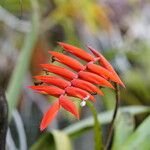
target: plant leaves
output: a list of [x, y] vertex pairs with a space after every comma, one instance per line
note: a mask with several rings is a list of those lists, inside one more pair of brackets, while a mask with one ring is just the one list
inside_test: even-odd
[[[63, 131], [70, 135], [70, 136], [74, 136], [78, 135], [78, 136], [82, 134], [86, 131], [91, 130], [89, 129], [93, 128], [94, 122], [93, 117], [89, 117], [89, 118], [81, 120], [81, 121], [74, 124], [63, 129]], [[150, 112], [150, 107], [142, 106], [129, 106], [127, 107], [120, 107], [118, 111], [117, 116], [118, 118], [118, 115], [122, 112], [127, 112], [131, 114], [132, 115], [137, 115], [143, 113]], [[98, 120], [102, 121], [101, 122], [101, 125], [104, 125], [110, 123], [111, 119], [112, 119], [113, 111], [105, 111], [107, 112], [102, 112], [99, 114], [98, 115]]]
[[23, 46], [21, 51], [20, 56], [16, 64], [17, 64], [14, 70], [10, 81], [8, 86], [7, 93], [7, 97], [9, 109], [9, 117], [11, 117], [12, 112], [15, 107], [16, 107], [20, 93], [22, 84], [23, 81], [29, 66], [33, 50], [33, 48], [37, 40], [38, 35], [39, 21], [39, 16], [38, 11], [39, 13], [38, 6], [38, 2], [35, 0], [30, 0], [31, 4], [33, 8], [32, 20], [32, 24], [31, 31], [26, 35]]
[[72, 146], [70, 140], [70, 139], [67, 134], [66, 134], [63, 132], [56, 130], [51, 131], [50, 133], [46, 133], [38, 140], [37, 141], [29, 150], [72, 150]]
[[122, 145], [127, 138], [133, 133], [134, 128], [135, 124], [134, 126], [134, 120], [133, 116], [129, 113], [127, 112], [123, 112], [122, 114], [121, 112], [118, 118], [118, 120], [116, 120], [115, 128], [114, 133], [113, 148], [113, 150], [118, 150], [122, 149]]
[[31, 145], [33, 146], [28, 149], [30, 150], [55, 150], [56, 149], [55, 146], [53, 135], [49, 133], [46, 133], [44, 134], [37, 140], [35, 144]]
[[94, 105], [89, 102], [87, 102], [88, 107], [90, 108], [94, 119], [94, 138], [95, 146], [95, 150], [102, 150], [103, 145], [102, 144], [102, 132], [100, 120], [98, 120], [98, 117], [97, 112], [94, 106], [92, 106]]
[[68, 136], [68, 135], [63, 132], [56, 130], [54, 130], [51, 132], [54, 138], [55, 143], [56, 147], [56, 150], [72, 150], [71, 142], [69, 137]]
[[134, 133], [130, 135], [128, 139], [124, 142], [122, 146], [122, 150], [135, 150], [133, 149], [138, 150], [150, 150], [150, 141], [149, 143], [150, 135], [150, 116], [148, 116], [143, 122], [135, 131]]

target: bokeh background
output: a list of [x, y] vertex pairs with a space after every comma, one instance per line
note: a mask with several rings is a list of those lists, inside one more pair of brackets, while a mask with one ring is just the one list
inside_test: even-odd
[[[102, 53], [112, 64], [126, 85], [126, 89], [122, 89], [120, 94], [121, 98], [120, 106], [126, 109], [117, 120], [117, 125], [112, 142], [112, 149], [118, 150], [128, 136], [134, 133], [135, 129], [143, 123], [148, 114], [150, 102], [150, 4], [149, 0], [44, 0], [0, 0], [0, 86], [6, 90], [6, 94], [9, 106], [9, 120], [10, 122], [7, 137], [7, 149], [13, 150], [15, 149], [24, 150], [29, 149], [34, 150], [43, 149], [41, 150], [57, 149], [65, 150], [73, 148], [83, 150], [90, 150], [94, 149], [94, 142], [91, 117], [91, 113], [88, 107], [84, 107], [80, 110], [81, 116], [81, 121], [78, 121], [63, 110], [59, 114], [47, 130], [41, 133], [39, 130], [39, 125], [43, 114], [49, 107], [54, 98], [41, 95], [30, 90], [26, 86], [35, 84], [32, 76], [43, 73], [40, 67], [40, 63], [46, 63], [50, 61], [50, 57], [47, 50], [61, 51], [62, 49], [56, 44], [59, 40], [82, 48], [88, 51], [85, 45], [90, 45]], [[97, 96], [97, 101], [95, 107], [100, 115], [98, 120], [101, 120], [103, 135], [103, 140], [105, 143], [108, 130], [108, 124], [110, 121], [110, 114], [105, 114], [105, 112], [114, 109], [115, 101], [115, 96], [114, 92], [108, 89], [103, 89], [105, 96], [101, 97]], [[146, 137], [150, 136], [150, 129], [147, 128], [139, 134], [143, 137], [142, 142]], [[142, 147], [138, 147], [138, 150], [150, 150], [150, 144], [146, 143], [141, 143]], [[141, 142], [136, 142], [137, 145]], [[126, 131], [124, 133], [121, 129]], [[80, 122], [83, 124], [78, 124]]]

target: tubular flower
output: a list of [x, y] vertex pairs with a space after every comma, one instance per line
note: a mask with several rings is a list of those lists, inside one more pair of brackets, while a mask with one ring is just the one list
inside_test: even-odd
[[[75, 97], [81, 99], [81, 106], [85, 106], [88, 99], [94, 102], [95, 102], [95, 99], [93, 95], [98, 94], [102, 96], [104, 95], [103, 92], [96, 86], [98, 85], [102, 87], [108, 87], [114, 89], [114, 88], [110, 82], [111, 81], [121, 85], [121, 86], [125, 87], [124, 83], [121, 80], [111, 65], [105, 58], [104, 56], [92, 48], [88, 47], [94, 55], [94, 56], [88, 53], [82, 49], [76, 47], [65, 43], [59, 42], [59, 45], [63, 47], [64, 50], [68, 52], [85, 61], [87, 62], [84, 66], [82, 63], [75, 59], [61, 53], [56, 52], [52, 51], [49, 51], [49, 54], [52, 56], [53, 60], [63, 64], [75, 71], [75, 72], [71, 71], [71, 70], [64, 67], [57, 66], [51, 63], [52, 64], [41, 64], [41, 66], [45, 71], [53, 73], [59, 76], [47, 75], [35, 76], [34, 78], [39, 81], [44, 85], [30, 86], [28, 87], [32, 89], [43, 94], [46, 94], [54, 96], [58, 98], [58, 100], [54, 103], [52, 105], [45, 114], [41, 122], [40, 129], [43, 130], [48, 126], [55, 117], [57, 114], [60, 108], [63, 108], [71, 113], [78, 119], [79, 119], [79, 113], [75, 105], [69, 98], [69, 96]], [[98, 62], [99, 64], [100, 65], [96, 64], [93, 63]]]

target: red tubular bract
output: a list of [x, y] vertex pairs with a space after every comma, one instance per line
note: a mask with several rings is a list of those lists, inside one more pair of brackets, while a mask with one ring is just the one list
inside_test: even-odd
[[56, 60], [68, 66], [74, 70], [77, 71], [83, 70], [84, 68], [84, 66], [78, 61], [72, 58], [61, 53], [50, 51], [49, 52], [50, 54], [56, 58], [58, 58]]
[[100, 64], [105, 68], [114, 74], [114, 76], [118, 79], [118, 83], [122, 86], [125, 87], [124, 83], [123, 83], [115, 71], [111, 65], [106, 59], [103, 55], [94, 49], [92, 47], [88, 46], [89, 49], [95, 56], [100, 58], [99, 61]]
[[40, 126], [40, 130], [43, 131], [48, 125], [48, 124], [52, 123], [51, 122], [57, 114], [60, 108], [59, 101], [56, 101], [48, 110], [44, 115], [41, 122]]
[[72, 101], [68, 99], [69, 98], [65, 96], [61, 96], [59, 99], [59, 102], [62, 107], [71, 113], [76, 117], [77, 117], [78, 120], [79, 118], [79, 114], [77, 109], [75, 105]]
[[89, 61], [93, 61], [94, 59], [94, 57], [82, 49], [76, 47], [65, 43], [59, 42], [58, 44], [61, 46], [67, 51], [82, 59], [89, 62]]
[[70, 86], [72, 87], [65, 88], [67, 89], [65, 90], [68, 95], [82, 99], [83, 99], [89, 95], [89, 99], [93, 101], [95, 101], [95, 99], [91, 94], [86, 91], [79, 88], [74, 87]]
[[48, 94], [53, 96], [58, 97], [65, 92], [64, 91], [64, 90], [61, 89], [57, 87], [49, 86], [29, 86], [29, 88], [30, 88], [44, 94]]
[[88, 69], [94, 73], [95, 73], [103, 77], [103, 76], [106, 77], [106, 78], [118, 83], [120, 83], [120, 82], [116, 76], [111, 72], [103, 67], [99, 66], [95, 64], [88, 64], [87, 67]]
[[34, 78], [41, 81], [45, 83], [54, 85], [64, 89], [65, 88], [69, 86], [70, 84], [71, 83], [59, 77], [53, 76], [35, 76]]
[[104, 95], [102, 91], [94, 85], [91, 83], [90, 82], [79, 79], [75, 79], [72, 81], [72, 85], [74, 86], [82, 89], [85, 90], [90, 93], [97, 93], [103, 96]]
[[71, 80], [75, 78], [76, 78], [76, 74], [65, 68], [51, 64], [41, 64], [42, 68], [48, 71], [56, 74], [68, 79]]
[[90, 72], [80, 71], [78, 75], [79, 75], [79, 77], [83, 79], [92, 83], [97, 84], [101, 86], [104, 86], [114, 89], [114, 88], [107, 80], [102, 77], [99, 76], [95, 74]]

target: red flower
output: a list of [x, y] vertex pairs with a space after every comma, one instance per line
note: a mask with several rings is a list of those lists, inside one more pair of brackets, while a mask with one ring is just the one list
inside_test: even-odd
[[[64, 67], [57, 66], [52, 64], [41, 64], [41, 67], [45, 70], [49, 72], [53, 73], [60, 76], [45, 75], [39, 76], [35, 76], [34, 78], [40, 81], [42, 82], [40, 83], [46, 83], [43, 85], [34, 86], [30, 86], [28, 87], [39, 92], [43, 94], [48, 94], [53, 96], [58, 97], [58, 101], [55, 102], [49, 109], [45, 114], [42, 120], [41, 124], [40, 129], [43, 130], [47, 127], [57, 114], [59, 109], [62, 107], [71, 113], [79, 119], [79, 114], [75, 104], [67, 97], [70, 96], [76, 97], [82, 100], [82, 105], [85, 105], [87, 99], [88, 100], [95, 101], [95, 99], [93, 95], [97, 94], [97, 93], [103, 96], [104, 95], [103, 93], [96, 85], [107, 87], [114, 89], [114, 88], [110, 82], [109, 83], [110, 80], [119, 84], [124, 87], [126, 87], [125, 86], [111, 65], [105, 58], [104, 56], [92, 48], [88, 47], [94, 55], [94, 56], [81, 49], [71, 45], [65, 43], [59, 42], [60, 47], [61, 46], [68, 52], [85, 61], [86, 61], [86, 65], [84, 65], [77, 60], [61, 53], [50, 51], [49, 52], [52, 56], [54, 60], [59, 62], [67, 66], [73, 70], [76, 72], [74, 72]], [[94, 64], [95, 62], [99, 62], [100, 65]]]

